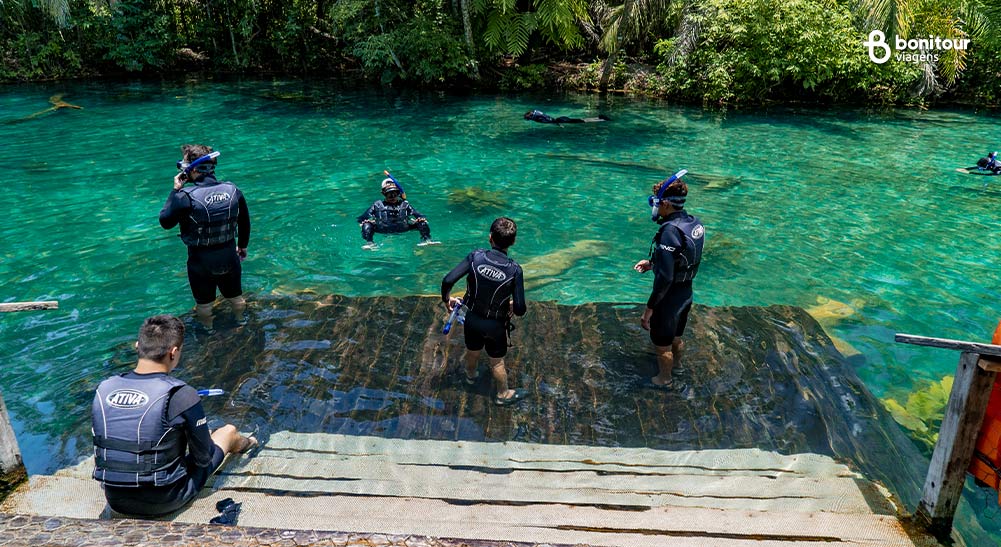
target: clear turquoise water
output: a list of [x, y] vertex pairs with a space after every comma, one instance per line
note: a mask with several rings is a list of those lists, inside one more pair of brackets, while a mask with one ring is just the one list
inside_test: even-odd
[[[523, 263], [589, 239], [601, 250], [553, 267], [552, 275], [529, 292], [529, 298], [574, 304], [593, 301], [642, 302], [651, 280], [632, 273], [629, 267], [646, 253], [654, 229], [645, 200], [651, 185], [683, 166], [691, 171], [689, 207], [707, 226], [707, 253], [696, 286], [696, 301], [711, 305], [816, 305], [819, 296], [851, 304], [857, 311], [830, 329], [862, 353], [858, 372], [876, 395], [905, 399], [907, 392], [953, 372], [959, 357], [951, 352], [895, 344], [894, 332], [986, 341], [997, 321], [999, 239], [994, 232], [1001, 180], [955, 173], [995, 147], [1001, 124], [995, 116], [967, 111], [936, 111], [791, 108], [719, 113], [648, 100], [575, 95], [554, 97], [457, 96], [354, 90], [323, 82], [254, 81], [217, 83], [75, 83], [0, 87], [0, 163], [5, 167], [0, 220], [0, 301], [59, 300], [61, 310], [0, 316], [0, 378], [30, 473], [46, 472], [73, 460], [88, 448], [58, 433], [90, 419], [82, 413], [111, 356], [132, 342], [141, 319], [154, 313], [184, 313], [192, 305], [184, 270], [185, 250], [174, 233], [160, 229], [156, 216], [170, 188], [182, 142], [207, 142], [222, 152], [217, 173], [236, 182], [248, 197], [254, 225], [243, 284], [249, 293], [302, 290], [352, 295], [437, 294], [441, 276], [473, 247], [485, 244], [488, 222], [502, 214], [519, 221], [519, 239], [511, 253]], [[377, 198], [382, 169], [390, 168], [407, 189], [411, 202], [429, 217], [438, 247], [416, 248], [416, 233], [388, 238], [377, 252], [363, 251], [354, 218]], [[613, 122], [559, 127], [524, 122], [520, 114], [535, 107], [557, 115], [609, 115]], [[48, 106], [48, 97], [59, 94], [84, 110], [63, 110], [17, 121]], [[484, 200], [461, 198], [466, 190], [485, 192]]]

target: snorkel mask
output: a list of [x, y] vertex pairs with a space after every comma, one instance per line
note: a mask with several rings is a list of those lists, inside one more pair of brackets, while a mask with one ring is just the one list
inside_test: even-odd
[[651, 220], [655, 222], [659, 219], [659, 208], [662, 202], [666, 200], [676, 205], [683, 206], [686, 197], [680, 196], [675, 196], [664, 198], [664, 194], [667, 188], [675, 181], [688, 173], [686, 169], [682, 169], [664, 181], [656, 196], [652, 195], [648, 196], [648, 203], [651, 208]]
[[389, 180], [391, 180], [396, 187], [399, 191], [401, 201], [402, 200], [407, 200], [405, 191], [400, 183], [392, 176], [388, 170], [384, 170], [384, 174], [386, 175]]
[[185, 176], [189, 175], [191, 171], [196, 169], [200, 172], [211, 172], [213, 169], [211, 165], [201, 165], [220, 156], [220, 152], [214, 151], [191, 162], [186, 162], [182, 160], [178, 161], [176, 165], [177, 169], [181, 171]]

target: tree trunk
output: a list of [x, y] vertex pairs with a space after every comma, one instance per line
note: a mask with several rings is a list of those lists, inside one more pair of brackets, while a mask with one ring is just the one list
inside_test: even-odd
[[469, 0], [460, 0], [465, 38], [471, 61], [473, 70], [474, 79], [478, 80], [480, 79], [480, 75], [473, 45], [471, 23], [469, 9]]
[[608, 83], [616, 62], [617, 62], [624, 36], [628, 30], [628, 26], [631, 20], [631, 12], [634, 2], [627, 0], [623, 5], [622, 10], [619, 15], [619, 22], [617, 27], [616, 36], [612, 50], [609, 55], [604, 64], [599, 82], [599, 90], [606, 91], [608, 87]]

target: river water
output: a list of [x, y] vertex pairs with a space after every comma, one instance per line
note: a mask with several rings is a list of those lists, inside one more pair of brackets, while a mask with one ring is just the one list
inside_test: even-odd
[[[0, 197], [0, 301], [59, 300], [60, 310], [0, 316], [0, 381], [30, 473], [48, 472], [76, 461], [89, 449], [85, 439], [59, 434], [86, 424], [93, 387], [134, 339], [142, 318], [155, 313], [184, 314], [193, 304], [186, 284], [183, 244], [156, 222], [184, 142], [206, 143], [220, 151], [218, 175], [236, 182], [247, 196], [254, 225], [243, 284], [248, 293], [313, 291], [353, 296], [437, 294], [441, 277], [472, 248], [485, 245], [490, 221], [508, 215], [520, 224], [513, 257], [540, 267], [527, 273], [530, 299], [564, 303], [643, 302], [651, 282], [629, 268], [647, 253], [654, 230], [646, 200], [652, 184], [681, 168], [689, 169], [689, 209], [707, 225], [706, 255], [696, 284], [696, 302], [712, 306], [789, 304], [812, 309], [875, 395], [899, 401], [954, 372], [958, 354], [893, 343], [894, 332], [986, 341], [997, 321], [999, 241], [992, 236], [1001, 195], [1001, 179], [957, 173], [995, 146], [1001, 125], [993, 114], [959, 110], [880, 110], [790, 107], [714, 112], [647, 99], [585, 95], [457, 95], [364, 90], [329, 83], [274, 80], [213, 82], [77, 82], [0, 87], [0, 161], [7, 174]], [[380, 249], [364, 251], [355, 220], [378, 196], [383, 169], [390, 169], [406, 189], [411, 203], [428, 217], [438, 247], [417, 247], [417, 234], [378, 238]], [[610, 122], [558, 126], [526, 122], [521, 115], [534, 107], [554, 115], [609, 116]], [[53, 95], [83, 109], [46, 110]]]

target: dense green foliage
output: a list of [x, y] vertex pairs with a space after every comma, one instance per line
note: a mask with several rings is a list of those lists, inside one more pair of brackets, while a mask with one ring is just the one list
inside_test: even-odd
[[[52, 79], [103, 74], [266, 73], [337, 75], [353, 72], [373, 81], [422, 86], [478, 86], [517, 90], [565, 84], [588, 88], [623, 89], [707, 104], [757, 103], [775, 100], [899, 103], [924, 102], [938, 98], [994, 103], [1001, 100], [1001, 85], [995, 59], [1001, 51], [1001, 8], [987, 0], [453, 0], [0, 0], [0, 81]], [[969, 38], [974, 45], [967, 51], [943, 51], [934, 63], [891, 59], [887, 64], [872, 63], [862, 42], [877, 28], [891, 36]], [[562, 71], [544, 68], [559, 65]]]

